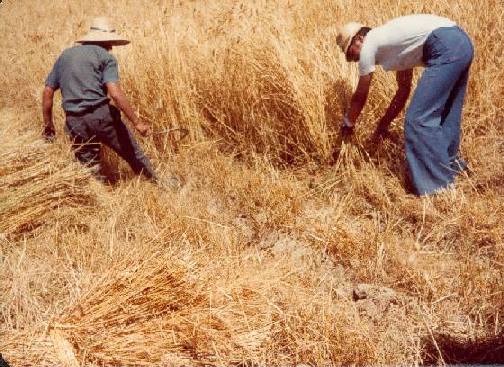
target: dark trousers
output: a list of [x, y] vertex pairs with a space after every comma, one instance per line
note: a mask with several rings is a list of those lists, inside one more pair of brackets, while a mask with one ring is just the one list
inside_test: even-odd
[[406, 114], [405, 129], [405, 143], [406, 157], [413, 185], [418, 195], [430, 194], [446, 187], [452, 183], [456, 174], [465, 168], [466, 164], [459, 156], [459, 150], [462, 109], [469, 76], [469, 70], [473, 57], [473, 46], [467, 34], [458, 27], [438, 28], [430, 34], [424, 46], [424, 60], [426, 67], [419, 82]]
[[73, 141], [73, 147], [76, 158], [82, 163], [92, 169], [97, 178], [104, 179], [100, 174], [101, 169], [100, 160], [100, 156], [101, 144], [105, 144], [112, 149], [129, 164], [136, 174], [142, 174], [148, 178], [154, 180], [156, 179], [156, 175], [149, 160], [137, 143], [132, 134], [121, 119], [120, 111], [112, 105], [106, 104], [89, 112], [82, 114], [78, 114], [66, 113], [66, 131]]

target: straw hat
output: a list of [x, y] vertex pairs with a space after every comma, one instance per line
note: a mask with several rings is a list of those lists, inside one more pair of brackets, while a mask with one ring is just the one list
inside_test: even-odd
[[121, 45], [125, 45], [130, 43], [130, 41], [123, 37], [117, 34], [114, 28], [110, 24], [108, 18], [104, 17], [97, 17], [92, 20], [89, 32], [84, 36], [75, 42], [82, 43], [105, 43], [116, 46]]
[[345, 55], [346, 55], [352, 39], [359, 31], [364, 25], [360, 23], [356, 22], [350, 22], [341, 27], [336, 38], [336, 41], [338, 45], [342, 50]]

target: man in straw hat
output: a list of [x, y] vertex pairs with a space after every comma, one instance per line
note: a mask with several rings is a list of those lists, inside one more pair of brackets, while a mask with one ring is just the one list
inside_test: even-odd
[[118, 68], [116, 58], [108, 52], [114, 46], [125, 45], [130, 42], [118, 34], [111, 26], [107, 18], [100, 17], [93, 19], [89, 32], [76, 42], [81, 44], [64, 50], [57, 60], [46, 80], [43, 95], [43, 116], [45, 125], [44, 134], [48, 139], [53, 139], [55, 132], [52, 115], [54, 90], [61, 89], [62, 97], [62, 106], [66, 115], [66, 124], [65, 129], [72, 139], [76, 158], [84, 164], [92, 168], [97, 178], [101, 179], [99, 156], [101, 144], [106, 144], [126, 160], [136, 174], [142, 174], [153, 181], [157, 181], [157, 177], [149, 161], [122, 120], [119, 110], [109, 103], [111, 97], [117, 107], [124, 113], [141, 135], [149, 135], [150, 127], [138, 118], [129, 103], [119, 84]]
[[473, 47], [471, 41], [465, 32], [449, 19], [433, 15], [421, 14], [396, 18], [379, 27], [372, 29], [356, 22], [348, 23], [341, 28], [336, 40], [349, 62], [358, 62], [360, 76], [357, 88], [352, 97], [350, 107], [343, 119], [342, 132], [352, 133], [355, 124], [366, 102], [371, 82], [376, 65], [381, 65], [386, 71], [395, 70], [398, 89], [385, 114], [378, 124], [375, 136], [383, 136], [387, 131], [390, 124], [403, 109], [410, 93], [412, 81], [412, 69], [417, 66], [426, 66], [405, 116], [405, 147], [407, 163], [412, 184], [417, 195], [425, 195], [434, 193], [451, 185], [456, 175], [467, 168], [466, 162], [459, 158], [460, 125], [463, 102], [468, 80], [469, 70], [473, 57]]

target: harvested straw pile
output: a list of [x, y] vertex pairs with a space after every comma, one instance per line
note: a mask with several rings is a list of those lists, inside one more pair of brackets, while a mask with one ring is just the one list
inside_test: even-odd
[[[379, 349], [371, 341], [364, 330], [372, 330], [373, 326], [358, 318], [356, 313], [346, 306], [348, 301], [341, 299], [334, 303], [328, 298], [319, 298], [307, 288], [301, 288], [295, 283], [296, 277], [289, 274], [288, 264], [279, 260], [268, 262], [272, 268], [260, 270], [254, 262], [248, 263], [250, 273], [238, 272], [233, 280], [217, 280], [191, 261], [169, 252], [155, 253], [142, 261], [135, 261], [133, 256], [127, 260], [119, 262], [88, 287], [75, 302], [49, 325], [57, 355], [69, 354], [82, 363], [101, 365], [172, 365], [189, 364], [232, 365], [242, 363], [287, 363], [302, 348], [306, 348], [304, 359], [318, 364], [327, 358], [344, 363], [365, 361], [371, 358], [380, 360]], [[388, 313], [387, 317], [404, 320], [405, 304]], [[339, 349], [344, 341], [354, 346], [354, 350]], [[412, 333], [415, 326], [409, 324], [404, 332]], [[305, 345], [308, 334], [314, 345]], [[320, 333], [317, 341], [313, 340], [313, 333]], [[321, 311], [324, 315], [323, 323], [319, 318]]]
[[[60, 148], [46, 143], [32, 132], [19, 133], [9, 129], [7, 124], [1, 123], [0, 128], [0, 232], [8, 236], [28, 232], [41, 225], [50, 221], [50, 217], [55, 215], [61, 207], [81, 207], [93, 203], [93, 194], [89, 191], [88, 184], [91, 175], [79, 165], [72, 163], [70, 157], [61, 155]], [[3, 111], [5, 117], [9, 112]]]
[[74, 347], [79, 359], [99, 363], [129, 365], [143, 365], [149, 363], [159, 363], [166, 352], [182, 356], [187, 348], [181, 336], [191, 327], [188, 317], [201, 306], [204, 300], [194, 283], [195, 271], [191, 263], [181, 262], [173, 254], [156, 254], [140, 262], [133, 257], [118, 263], [95, 282], [76, 301], [53, 325], [54, 330], [59, 330]]

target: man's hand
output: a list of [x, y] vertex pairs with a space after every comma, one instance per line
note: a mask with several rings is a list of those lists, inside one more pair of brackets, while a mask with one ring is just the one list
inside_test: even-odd
[[373, 145], [377, 145], [384, 141], [384, 140], [388, 140], [395, 144], [399, 145], [400, 143], [400, 138], [397, 133], [389, 130], [389, 128], [390, 124], [385, 125], [379, 124], [373, 133], [370, 138], [370, 143]]
[[140, 121], [139, 121], [134, 125], [138, 132], [143, 136], [147, 136], [151, 133], [151, 129], [150, 125]]
[[48, 142], [52, 142], [54, 141], [56, 136], [55, 131], [54, 125], [50, 124], [48, 125], [46, 125], [44, 129], [43, 134], [44, 139]]
[[354, 131], [354, 128], [352, 127], [342, 126], [341, 129], [341, 134], [343, 138], [347, 138], [353, 135]]
[[372, 135], [373, 139], [377, 140], [380, 138], [384, 139], [388, 137], [389, 135], [389, 128], [390, 124], [385, 124], [380, 122]]
[[352, 135], [354, 131], [354, 126], [352, 122], [349, 119], [347, 115], [348, 114], [345, 114], [341, 125], [341, 135], [344, 137], [348, 137]]

